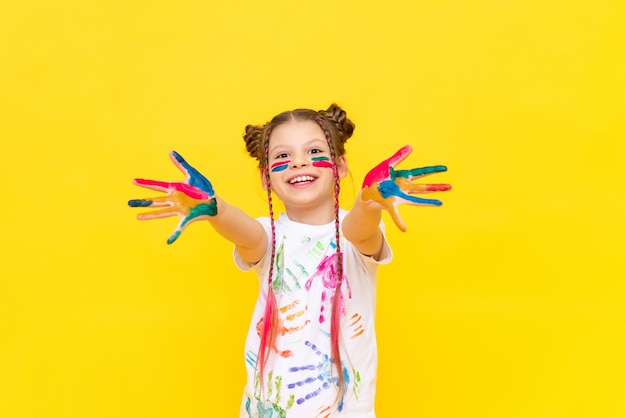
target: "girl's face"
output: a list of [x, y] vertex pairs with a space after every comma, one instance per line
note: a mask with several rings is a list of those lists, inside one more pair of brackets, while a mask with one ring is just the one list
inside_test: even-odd
[[[315, 121], [291, 121], [280, 125], [273, 129], [269, 142], [268, 162], [270, 173], [270, 184], [272, 189], [285, 205], [288, 215], [292, 218], [294, 212], [305, 213], [312, 210], [316, 211], [323, 208], [325, 214], [329, 209], [334, 210], [334, 190], [335, 182], [330, 151], [324, 132]], [[337, 160], [338, 165], [337, 169], [340, 178], [346, 177], [347, 171], [345, 160], [342, 156]]]

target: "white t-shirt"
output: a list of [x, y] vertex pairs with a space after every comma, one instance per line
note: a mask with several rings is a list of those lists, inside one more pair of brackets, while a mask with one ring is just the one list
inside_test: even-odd
[[[260, 341], [258, 329], [264, 313], [266, 303], [271, 244], [262, 260], [254, 266], [244, 262], [235, 250], [236, 266], [245, 271], [254, 269], [259, 277], [261, 290], [255, 306], [245, 345], [247, 377], [240, 413], [241, 418], [279, 417], [300, 418], [332, 417], [345, 418], [373, 418], [377, 362], [377, 350], [375, 328], [376, 276], [378, 265], [388, 263], [393, 256], [385, 237], [379, 262], [361, 254], [342, 235], [340, 244], [342, 253], [344, 274], [341, 296], [342, 309], [340, 341], [342, 366], [346, 387], [342, 401], [337, 403], [336, 368], [331, 362], [330, 325], [332, 301], [337, 278], [336, 267], [335, 222], [324, 225], [314, 226], [291, 221], [286, 214], [281, 214], [275, 222], [276, 238], [276, 251], [272, 282], [278, 304], [278, 328], [275, 346], [270, 348], [270, 355], [265, 367], [264, 390], [260, 389], [256, 363]], [[258, 219], [264, 227], [271, 243], [270, 219], [266, 217]], [[347, 212], [340, 210], [341, 223]], [[384, 226], [381, 221], [381, 228], [384, 238]]]

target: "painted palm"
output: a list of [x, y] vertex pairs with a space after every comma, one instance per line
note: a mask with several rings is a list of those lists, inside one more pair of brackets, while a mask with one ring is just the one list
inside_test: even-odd
[[136, 217], [140, 220], [145, 220], [176, 216], [180, 216], [180, 221], [167, 241], [168, 245], [174, 243], [185, 228], [192, 222], [209, 218], [217, 214], [217, 205], [213, 188], [209, 180], [187, 162], [174, 150], [170, 154], [170, 159], [185, 175], [185, 182], [170, 182], [141, 179], [134, 179], [133, 183], [138, 186], [166, 193], [167, 195], [151, 198], [129, 200], [128, 205], [132, 207], [164, 207], [160, 209], [140, 214]]
[[423, 184], [413, 183], [414, 180], [428, 175], [447, 171], [447, 167], [442, 165], [430, 166], [405, 170], [396, 170], [395, 166], [407, 158], [412, 151], [412, 147], [408, 145], [397, 151], [394, 155], [380, 163], [367, 174], [363, 183], [361, 196], [363, 200], [376, 202], [389, 212], [394, 222], [401, 231], [406, 231], [406, 227], [399, 214], [398, 209], [399, 204], [431, 206], [441, 206], [442, 202], [435, 199], [421, 198], [413, 195], [451, 190], [450, 184]]

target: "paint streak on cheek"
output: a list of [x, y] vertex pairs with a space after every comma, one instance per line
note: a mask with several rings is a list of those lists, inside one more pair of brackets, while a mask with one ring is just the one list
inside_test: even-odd
[[288, 168], [289, 164], [290, 164], [290, 160], [286, 161], [283, 161], [275, 163], [271, 165], [270, 170], [272, 172], [278, 172], [283, 171]]
[[330, 158], [326, 157], [313, 157], [312, 160], [312, 165], [316, 167], [325, 168], [331, 168], [331, 170], [333, 166], [330, 160]]

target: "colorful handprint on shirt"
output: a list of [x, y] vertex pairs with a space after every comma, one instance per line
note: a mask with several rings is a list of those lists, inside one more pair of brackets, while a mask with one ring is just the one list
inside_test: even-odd
[[[289, 304], [283, 306], [279, 308], [280, 314], [278, 318], [277, 333], [278, 336], [282, 336], [294, 333], [302, 329], [311, 322], [308, 319], [299, 325], [290, 326], [298, 319], [305, 316], [308, 308], [307, 306], [301, 309], [296, 308], [301, 301], [297, 300]], [[294, 356], [292, 350], [280, 350], [277, 346], [278, 342], [278, 338], [275, 338], [272, 348], [278, 355], [285, 358]], [[256, 326], [257, 333], [260, 337], [263, 328], [264, 320], [262, 316]]]
[[399, 214], [397, 206], [401, 204], [436, 206], [442, 205], [441, 201], [434, 199], [426, 199], [413, 196], [413, 194], [419, 194], [450, 190], [451, 186], [447, 184], [418, 184], [411, 182], [415, 179], [431, 174], [447, 171], [447, 167], [442, 165], [424, 167], [405, 170], [395, 170], [394, 166], [404, 160], [412, 151], [411, 145], [407, 145], [399, 150], [391, 157], [383, 161], [368, 173], [364, 179], [361, 196], [363, 200], [376, 202], [389, 212], [394, 222], [401, 231], [406, 231], [406, 227]]
[[[255, 410], [258, 417], [284, 417], [284, 413], [292, 407], [294, 403], [300, 405], [320, 395], [322, 392], [338, 386], [338, 376], [333, 376], [333, 359], [328, 355], [323, 353], [313, 342], [306, 340], [302, 344], [316, 355], [317, 362], [290, 367], [288, 376], [274, 376], [273, 372], [269, 371], [267, 390], [265, 394], [265, 402], [260, 401], [262, 396], [258, 377], [255, 381]], [[352, 391], [356, 399], [359, 400], [361, 376], [359, 372], [353, 368], [352, 373], [353, 382]], [[352, 378], [347, 368], [342, 364], [342, 372], [346, 384], [342, 395], [346, 393]], [[257, 359], [256, 353], [249, 351], [246, 355], [246, 362], [251, 367], [255, 367]], [[332, 410], [332, 405], [327, 405], [315, 416], [327, 418]], [[287, 401], [284, 410], [280, 405], [282, 401], [282, 389], [289, 389]], [[248, 399], [246, 403], [246, 410], [251, 418], [253, 415], [253, 400]], [[296, 399], [292, 391], [297, 388], [304, 388], [303, 394]], [[344, 402], [342, 396], [338, 407], [339, 411], [343, 410]], [[289, 381], [285, 388], [282, 380]]]
[[246, 411], [249, 417], [255, 416], [259, 418], [286, 418], [288, 410], [293, 406], [295, 397], [292, 393], [289, 396], [285, 408], [281, 407], [280, 403], [282, 400], [281, 396], [282, 386], [282, 377], [278, 376], [274, 377], [271, 371], [268, 376], [268, 381], [266, 397], [267, 402], [263, 402], [258, 399], [255, 400], [256, 404], [256, 414], [253, 414], [252, 409], [252, 400], [248, 398], [245, 405]]
[[[333, 366], [332, 365], [333, 360], [326, 354], [322, 353], [316, 345], [309, 341], [305, 341], [305, 345], [314, 352], [319, 360], [318, 364], [308, 364], [289, 368], [289, 372], [297, 374], [299, 380], [287, 384], [287, 388], [292, 389], [299, 387], [306, 387], [311, 389], [305, 395], [295, 400], [298, 405], [321, 394], [322, 391], [330, 389], [332, 387], [337, 387], [339, 381], [338, 377], [332, 375]], [[343, 406], [343, 396], [347, 390], [350, 379], [348, 371], [342, 363], [342, 371], [345, 381], [344, 393], [342, 395], [337, 409], [342, 412]], [[302, 375], [305, 373], [306, 377]]]
[[[325, 314], [325, 310], [331, 311], [333, 297], [339, 297], [340, 310], [342, 315], [344, 315], [346, 311], [344, 297], [341, 291], [339, 295], [335, 295], [335, 291], [338, 282], [337, 263], [337, 254], [333, 253], [324, 257], [318, 266], [317, 270], [307, 281], [305, 285], [305, 290], [310, 291], [313, 281], [317, 278], [321, 278], [324, 289], [321, 294], [321, 302], [319, 318], [319, 323], [324, 323], [326, 319]], [[350, 286], [344, 274], [343, 281], [348, 286], [348, 298], [351, 298]]]
[[188, 163], [177, 152], [172, 151], [169, 156], [173, 163], [185, 174], [186, 178], [184, 182], [169, 182], [141, 179], [134, 179], [133, 184], [143, 187], [167, 193], [166, 195], [153, 198], [135, 199], [129, 201], [128, 205], [132, 207], [167, 207], [162, 209], [140, 214], [136, 217], [140, 220], [154, 219], [173, 216], [179, 216], [181, 220], [166, 242], [171, 245], [189, 224], [195, 221], [206, 219], [217, 214], [217, 205], [213, 188], [209, 180]]

